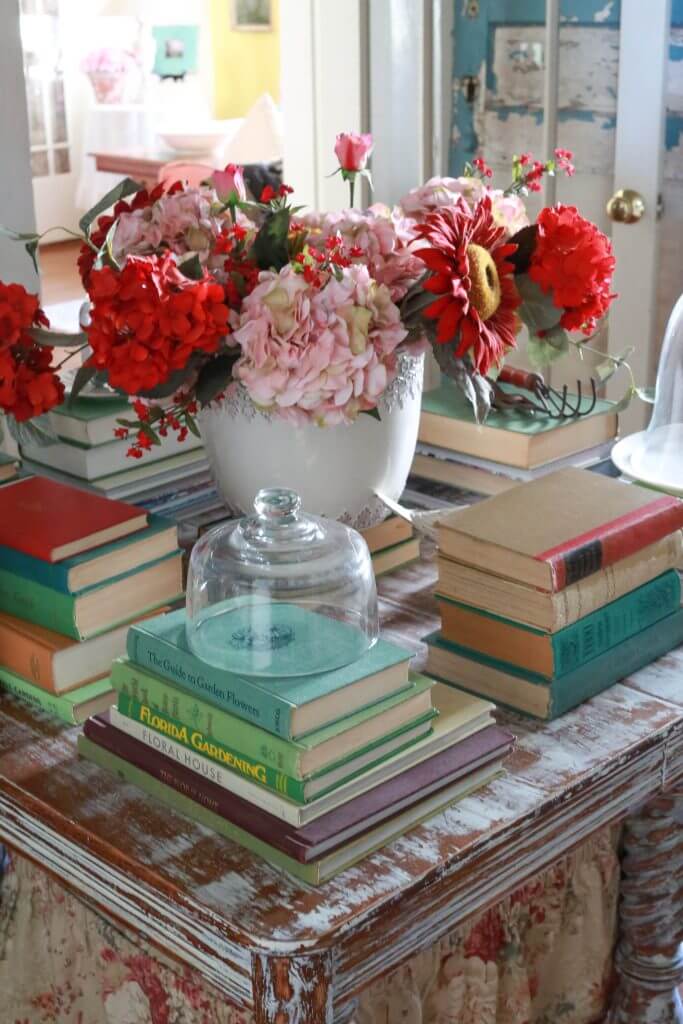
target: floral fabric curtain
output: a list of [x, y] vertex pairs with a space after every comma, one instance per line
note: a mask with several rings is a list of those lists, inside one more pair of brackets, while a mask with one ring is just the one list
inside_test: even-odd
[[[591, 1024], [601, 1019], [608, 1001], [616, 923], [619, 872], [617, 855], [618, 829], [604, 829], [496, 905], [473, 918], [388, 976], [369, 987], [362, 995], [354, 1024]], [[0, 885], [0, 991], [3, 997], [3, 1024], [253, 1024], [253, 1015], [232, 1008], [193, 971], [179, 967], [135, 936], [123, 932], [22, 857], [10, 857]]]

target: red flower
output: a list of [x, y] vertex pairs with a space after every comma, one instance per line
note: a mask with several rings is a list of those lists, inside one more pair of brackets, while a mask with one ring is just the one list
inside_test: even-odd
[[184, 368], [193, 352], [215, 353], [222, 337], [228, 333], [228, 309], [222, 287], [207, 275], [200, 281], [192, 281], [181, 274], [169, 252], [163, 256], [129, 257], [120, 273], [108, 267], [91, 271], [89, 292], [92, 303], [91, 322], [87, 332], [93, 355], [88, 363], [106, 371], [111, 385], [133, 394], [153, 388], [167, 380], [173, 371]]
[[538, 218], [536, 244], [532, 255], [529, 276], [546, 293], [552, 293], [553, 304], [564, 311], [560, 319], [560, 325], [569, 330], [580, 330], [589, 335], [594, 330], [597, 320], [603, 316], [616, 296], [610, 289], [615, 263], [610, 241], [594, 224], [581, 216], [575, 207], [559, 204], [542, 210]]
[[64, 388], [52, 366], [52, 349], [38, 345], [30, 333], [30, 328], [35, 325], [50, 326], [39, 304], [38, 296], [29, 294], [21, 285], [15, 284], [6, 285], [0, 282], [0, 408], [20, 421], [28, 420], [45, 412], [62, 402], [64, 397]]
[[516, 245], [504, 243], [505, 230], [493, 221], [490, 197], [485, 196], [471, 209], [461, 196], [455, 204], [435, 211], [416, 230], [418, 235], [430, 243], [430, 247], [415, 252], [433, 273], [424, 285], [425, 290], [440, 297], [424, 309], [424, 317], [438, 321], [436, 341], [442, 344], [455, 342], [455, 356], [462, 357], [468, 353], [475, 368], [484, 375], [500, 364], [508, 349], [514, 347], [519, 321], [514, 311], [521, 303], [513, 282], [513, 266], [506, 258], [516, 250]]

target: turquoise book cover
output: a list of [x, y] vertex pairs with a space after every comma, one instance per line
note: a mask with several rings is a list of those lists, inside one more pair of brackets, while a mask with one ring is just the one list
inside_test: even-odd
[[[175, 522], [158, 515], [148, 514], [148, 527], [118, 540], [94, 548], [58, 562], [51, 563], [5, 546], [0, 545], [0, 568], [24, 580], [33, 582], [64, 594], [78, 593], [69, 587], [69, 575], [72, 570], [89, 561], [107, 557], [130, 545], [142, 542], [161, 532], [175, 527]], [[136, 568], [142, 568], [145, 563], [140, 563]], [[111, 576], [111, 581], [118, 577]]]
[[[578, 669], [553, 680], [549, 680], [537, 674], [528, 672], [512, 664], [488, 657], [470, 649], [444, 640], [437, 631], [424, 638], [427, 644], [456, 654], [498, 672], [519, 678], [548, 691], [548, 718], [554, 718], [596, 695], [660, 657], [683, 642], [683, 607], [610, 650], [587, 662]], [[493, 698], [498, 703], [520, 710], [511, 704], [506, 704], [504, 693]], [[459, 686], [458, 680], [443, 680]], [[474, 688], [462, 686], [475, 693]], [[491, 699], [488, 689], [485, 695]]]
[[[366, 653], [349, 664], [333, 671], [283, 678], [268, 678], [242, 675], [236, 670], [220, 669], [200, 660], [188, 648], [185, 631], [186, 618], [184, 608], [134, 625], [128, 632], [128, 655], [131, 661], [176, 682], [184, 690], [195, 693], [214, 705], [255, 723], [275, 734], [292, 738], [292, 715], [296, 709], [391, 667], [405, 663], [405, 687], [409, 686], [408, 665], [412, 653], [381, 639]], [[304, 660], [313, 640], [317, 658], [333, 643], [347, 643], [347, 625], [289, 604], [278, 615], [279, 638], [285, 627], [292, 627], [291, 642], [277, 650], [280, 666], [291, 671], [293, 666], [311, 668]], [[243, 668], [250, 664], [248, 643], [235, 625], [228, 640], [234, 642], [235, 666]]]

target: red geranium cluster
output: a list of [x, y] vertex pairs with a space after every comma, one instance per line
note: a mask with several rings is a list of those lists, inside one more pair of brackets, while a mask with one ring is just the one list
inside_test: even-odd
[[592, 333], [599, 318], [603, 316], [616, 295], [609, 291], [615, 262], [609, 239], [591, 222], [582, 217], [575, 206], [558, 205], [542, 209], [537, 221], [537, 235], [528, 275], [546, 293], [552, 293], [553, 305], [564, 310], [560, 320], [561, 326], [568, 330], [580, 330], [586, 334]]
[[52, 368], [52, 348], [40, 346], [31, 335], [30, 328], [35, 325], [50, 326], [40, 306], [37, 295], [31, 295], [19, 284], [6, 285], [0, 281], [0, 408], [21, 422], [42, 414], [63, 401], [65, 388]]
[[165, 194], [171, 195], [184, 189], [182, 182], [176, 181], [166, 190], [161, 182], [150, 192], [143, 188], [135, 193], [131, 201], [119, 200], [114, 207], [112, 213], [100, 216], [95, 227], [90, 234], [91, 245], [83, 244], [80, 249], [77, 263], [80, 276], [84, 287], [88, 289], [90, 276], [98, 251], [104, 243], [109, 230], [117, 219], [124, 213], [128, 213], [151, 206]]
[[207, 274], [199, 281], [188, 279], [179, 270], [171, 253], [161, 256], [139, 257], [129, 256], [122, 270], [116, 271], [107, 266], [90, 272], [89, 293], [92, 304], [90, 326], [86, 329], [93, 352], [88, 364], [107, 371], [109, 383], [131, 394], [143, 392], [166, 382], [173, 371], [184, 368], [193, 352], [214, 353], [221, 338], [228, 333], [228, 311], [223, 288]]

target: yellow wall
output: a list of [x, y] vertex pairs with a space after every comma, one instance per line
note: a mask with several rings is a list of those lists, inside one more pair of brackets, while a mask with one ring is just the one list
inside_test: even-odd
[[279, 0], [272, 0], [272, 29], [268, 31], [233, 31], [231, 23], [231, 12], [232, 0], [211, 0], [211, 30], [214, 71], [214, 100], [215, 116], [220, 119], [243, 116], [262, 93], [269, 92], [275, 101], [279, 102], [280, 86], [279, 37]]

